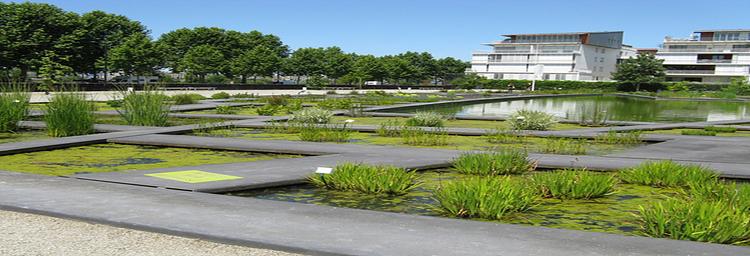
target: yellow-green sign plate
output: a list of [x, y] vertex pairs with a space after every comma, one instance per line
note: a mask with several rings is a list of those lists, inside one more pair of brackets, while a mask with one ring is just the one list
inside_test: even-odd
[[186, 183], [200, 183], [231, 180], [242, 179], [242, 177], [234, 176], [202, 171], [198, 170], [186, 170], [184, 171], [164, 172], [160, 173], [144, 174], [147, 176], [165, 179], [178, 181]]

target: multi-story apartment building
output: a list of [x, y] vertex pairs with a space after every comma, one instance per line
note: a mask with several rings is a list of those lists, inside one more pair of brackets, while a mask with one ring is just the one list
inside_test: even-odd
[[524, 79], [602, 81], [610, 80], [611, 73], [615, 71], [617, 61], [621, 55], [623, 32], [587, 32], [536, 34], [519, 34], [505, 35], [505, 40], [484, 44], [493, 47], [491, 52], [474, 52], [472, 56], [470, 72], [492, 79]]
[[706, 30], [696, 31], [689, 39], [678, 39], [666, 37], [662, 46], [657, 53], [657, 58], [663, 59], [668, 81], [688, 81], [714, 83], [725, 83], [736, 77], [750, 77], [750, 29], [738, 29], [736, 30]]

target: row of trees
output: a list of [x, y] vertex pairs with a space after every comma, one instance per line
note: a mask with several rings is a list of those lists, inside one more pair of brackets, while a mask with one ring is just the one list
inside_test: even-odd
[[151, 75], [162, 69], [185, 73], [191, 81], [204, 81], [208, 78], [235, 79], [243, 83], [250, 79], [282, 75], [307, 78], [311, 81], [338, 82], [356, 84], [374, 80], [392, 83], [404, 83], [445, 82], [462, 75], [467, 66], [465, 62], [452, 58], [435, 59], [428, 53], [405, 52], [401, 54], [378, 57], [344, 52], [338, 47], [316, 48], [300, 48], [293, 52], [277, 36], [256, 31], [244, 32], [204, 27], [178, 29], [162, 35], [158, 40], [152, 40], [146, 27], [124, 16], [97, 11], [86, 13], [81, 15], [63, 10], [51, 4], [27, 3], [0, 3], [0, 68], [5, 74], [15, 73], [23, 78], [28, 71], [35, 71], [46, 81], [54, 83], [66, 76], [75, 75], [82, 77], [107, 78], [96, 75], [117, 71], [130, 75]]

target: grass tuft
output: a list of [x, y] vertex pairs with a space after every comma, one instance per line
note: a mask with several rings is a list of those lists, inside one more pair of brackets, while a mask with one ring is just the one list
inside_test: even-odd
[[199, 100], [205, 99], [206, 98], [198, 94], [178, 94], [171, 97], [171, 98], [174, 102], [174, 104], [179, 105], [194, 104], [198, 103]]
[[542, 131], [547, 130], [552, 127], [555, 123], [554, 117], [553, 116], [542, 111], [528, 110], [518, 110], [509, 117], [508, 120], [512, 129], [515, 130], [540, 130]]
[[441, 146], [448, 145], [448, 134], [446, 130], [442, 128], [436, 128], [431, 131], [427, 131], [423, 130], [418, 127], [413, 127], [405, 126], [399, 131], [403, 143], [407, 145], [418, 146]]
[[94, 131], [95, 115], [94, 117], [95, 105], [87, 100], [85, 94], [77, 92], [57, 92], [46, 106], [46, 112], [44, 119], [46, 123], [48, 135], [55, 137], [60, 137], [82, 135], [93, 133]]
[[490, 143], [505, 144], [512, 143], [525, 143], [527, 138], [518, 132], [519, 131], [494, 129], [487, 132], [483, 137]]
[[617, 182], [613, 176], [608, 174], [600, 174], [584, 170], [557, 170], [557, 171], [537, 173], [532, 176], [532, 180], [534, 184], [538, 189], [541, 195], [546, 198], [573, 199], [589, 199], [601, 197], [611, 194], [614, 190], [614, 186]]
[[18, 130], [18, 122], [21, 121], [27, 117], [29, 108], [30, 93], [28, 93], [27, 89], [21, 86], [2, 86], [0, 89], [0, 132], [12, 132]]
[[518, 181], [512, 180], [508, 177], [473, 177], [454, 181], [446, 183], [440, 187], [434, 192], [434, 196], [439, 203], [439, 210], [445, 214], [451, 216], [468, 218], [475, 217], [487, 219], [500, 219], [508, 214], [525, 211], [531, 208], [534, 204], [538, 196], [535, 189], [527, 184]]
[[343, 126], [335, 125], [329, 125], [322, 127], [317, 126], [312, 124], [304, 124], [302, 125], [294, 125], [292, 129], [297, 129], [299, 134], [299, 138], [304, 141], [319, 142], [335, 142], [339, 143], [348, 142], [353, 132], [351, 129], [347, 128], [345, 124]]
[[585, 140], [575, 139], [558, 138], [556, 139], [549, 139], [544, 141], [542, 145], [541, 151], [544, 153], [554, 154], [577, 155], [582, 155], [586, 154], [586, 144]]
[[129, 125], [146, 126], [167, 126], [168, 124], [169, 105], [167, 101], [168, 97], [153, 88], [144, 88], [144, 90], [139, 92], [133, 91], [121, 91], [123, 98], [122, 107], [117, 110], [121, 116]]
[[358, 163], [344, 163], [336, 166], [331, 174], [314, 174], [308, 177], [309, 182], [317, 186], [335, 190], [354, 191], [373, 194], [381, 194], [402, 195], [419, 186], [417, 179], [417, 174], [413, 171], [407, 171], [404, 169], [391, 166], [376, 166]]
[[718, 126], [707, 126], [703, 128], [706, 131], [710, 131], [718, 133], [735, 133], [737, 130], [738, 129], [734, 127]]
[[718, 176], [715, 172], [710, 169], [697, 165], [690, 165], [678, 163], [668, 160], [660, 161], [645, 162], [635, 167], [620, 172], [619, 175], [624, 182], [651, 186], [656, 187], [685, 187], [692, 183], [715, 182]]
[[638, 144], [642, 143], [642, 132], [640, 131], [623, 132], [619, 133], [615, 131], [611, 130], [606, 133], [600, 134], [595, 137], [595, 141], [599, 143], [610, 144], [625, 144], [623, 145], [632, 144]]
[[520, 174], [534, 170], [536, 167], [536, 163], [528, 160], [528, 156], [526, 152], [509, 150], [489, 153], [463, 153], [453, 161], [453, 167], [459, 172], [465, 174], [490, 176], [491, 175], [497, 175]]
[[409, 126], [426, 127], [444, 127], [443, 121], [444, 117], [440, 114], [435, 112], [416, 112], [414, 116], [407, 119], [405, 125]]
[[290, 122], [306, 124], [325, 124], [329, 123], [333, 115], [331, 111], [323, 109], [317, 108], [306, 108], [301, 110], [294, 113], [291, 117]]
[[714, 131], [706, 130], [689, 129], [687, 129], [689, 130], [682, 130], [681, 133], [683, 135], [702, 136], [716, 136], [718, 132]]

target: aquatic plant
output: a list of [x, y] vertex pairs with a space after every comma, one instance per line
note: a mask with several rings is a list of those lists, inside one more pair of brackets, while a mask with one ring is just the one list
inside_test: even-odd
[[715, 182], [718, 176], [715, 172], [708, 168], [697, 165], [685, 164], [676, 163], [670, 160], [664, 160], [660, 161], [653, 161], [645, 162], [637, 166], [620, 172], [619, 176], [624, 182], [659, 187], [684, 187], [691, 183]]
[[210, 97], [213, 99], [227, 99], [231, 97], [229, 93], [225, 92], [219, 92], [214, 94]]
[[544, 153], [555, 154], [580, 155], [586, 154], [585, 140], [576, 139], [558, 138], [552, 138], [544, 141], [542, 145], [541, 151]]
[[382, 166], [370, 165], [359, 163], [345, 163], [338, 164], [330, 174], [312, 174], [307, 178], [311, 183], [317, 186], [335, 190], [354, 191], [375, 194], [381, 194], [402, 195], [419, 186], [417, 179], [418, 175], [413, 171], [408, 171], [403, 168], [388, 166]]
[[383, 122], [380, 125], [376, 132], [379, 136], [386, 137], [400, 137], [401, 135], [401, 131], [405, 127], [397, 120], [390, 119]]
[[216, 114], [235, 114], [237, 113], [237, 109], [231, 106], [223, 105], [219, 106], [218, 105], [215, 109]]
[[416, 112], [413, 116], [406, 120], [405, 125], [409, 126], [432, 127], [443, 127], [443, 121], [444, 117], [440, 114], [435, 112]]
[[198, 94], [176, 94], [178, 95], [174, 95], [170, 98], [174, 101], [174, 104], [178, 105], [195, 104], [200, 100], [205, 99], [204, 97]]
[[302, 100], [298, 99], [290, 99], [285, 107], [287, 113], [290, 114], [299, 111], [303, 109]]
[[257, 114], [263, 116], [272, 116], [276, 114], [279, 110], [281, 108], [277, 105], [274, 105], [269, 103], [257, 108], [256, 109]]
[[94, 131], [95, 116], [94, 115], [95, 107], [93, 103], [87, 100], [85, 94], [78, 92], [57, 92], [46, 106], [46, 114], [43, 116], [46, 123], [48, 135], [55, 137], [60, 137], [81, 135], [93, 133]]
[[282, 106], [286, 106], [288, 103], [288, 101], [291, 97], [287, 95], [271, 95], [273, 96], [263, 98], [263, 102], [264, 101], [269, 105], [281, 107]]
[[643, 233], [649, 236], [663, 238], [727, 244], [747, 244], [750, 239], [750, 215], [745, 211], [730, 206], [721, 201], [703, 201], [671, 199], [662, 202], [656, 202], [646, 206], [641, 206], [637, 215]]
[[21, 121], [28, 116], [30, 95], [25, 87], [17, 85], [0, 86], [0, 132], [11, 132], [17, 130], [19, 121]]
[[611, 130], [606, 133], [598, 134], [594, 140], [599, 143], [610, 144], [638, 144], [642, 143], [642, 131], [617, 132], [613, 130]]
[[497, 175], [520, 174], [534, 170], [536, 167], [536, 162], [529, 161], [527, 152], [512, 150], [504, 150], [502, 151], [487, 153], [463, 153], [453, 160], [452, 166], [460, 173], [475, 175]]
[[317, 103], [317, 106], [320, 108], [332, 110], [339, 109], [350, 109], [354, 103], [352, 99], [348, 98], [327, 98]]
[[531, 186], [522, 182], [512, 180], [508, 177], [472, 177], [468, 178], [447, 182], [434, 191], [434, 196], [439, 204], [439, 210], [446, 215], [458, 217], [477, 217], [487, 219], [500, 219], [508, 214], [525, 211], [531, 208], [534, 204], [538, 197], [536, 190]]
[[484, 137], [488, 142], [493, 143], [507, 144], [508, 143], [522, 143], [526, 142], [526, 137], [517, 131], [511, 130], [507, 130], [495, 129], [487, 132]]
[[726, 182], [717, 180], [714, 182], [689, 182], [687, 186], [687, 195], [689, 199], [697, 201], [720, 201], [728, 205], [741, 210], [750, 210], [750, 185], [746, 184], [737, 184], [733, 182]]
[[353, 132], [351, 129], [347, 128], [345, 124], [341, 126], [337, 125], [329, 125], [322, 127], [310, 124], [305, 124], [297, 127], [299, 130], [299, 138], [304, 141], [319, 142], [335, 142], [339, 143], [344, 142], [348, 142]]
[[716, 136], [717, 132], [716, 131], [704, 130], [690, 129], [686, 129], [688, 130], [683, 130], [681, 131], [681, 135], [701, 136]]
[[270, 133], [285, 134], [290, 134], [299, 133], [303, 125], [293, 123], [275, 122], [268, 122], [269, 126], [267, 126], [265, 130]]
[[325, 109], [315, 108], [306, 108], [301, 110], [294, 113], [289, 120], [290, 122], [308, 124], [324, 124], [329, 123], [334, 114], [330, 111]]
[[431, 131], [426, 131], [421, 129], [417, 127], [409, 127], [405, 126], [400, 130], [400, 134], [403, 143], [407, 145], [418, 146], [442, 146], [448, 144], [448, 134], [446, 130], [441, 128], [437, 128]]
[[553, 116], [542, 111], [528, 110], [518, 110], [509, 117], [508, 121], [512, 129], [517, 130], [540, 130], [542, 131], [547, 130], [556, 123]]
[[559, 170], [548, 172], [535, 173], [532, 177], [533, 184], [537, 187], [542, 197], [548, 198], [571, 199], [588, 199], [602, 197], [610, 194], [614, 191], [614, 186], [617, 182], [613, 176], [608, 174], [600, 174], [580, 169], [568, 169], [564, 170]]
[[167, 97], [162, 93], [156, 90], [156, 88], [147, 86], [144, 90], [139, 92], [135, 91], [121, 91], [123, 102], [122, 107], [117, 109], [120, 115], [129, 125], [148, 126], [167, 126], [168, 124], [169, 105], [167, 101]]
[[718, 133], [735, 133], [737, 130], [738, 129], [734, 127], [720, 126], [707, 126], [703, 128], [706, 131], [710, 131]]
[[606, 126], [609, 116], [604, 105], [598, 99], [594, 103], [590, 104], [581, 104], [577, 111], [579, 119], [578, 124], [582, 126], [588, 126], [595, 127]]

